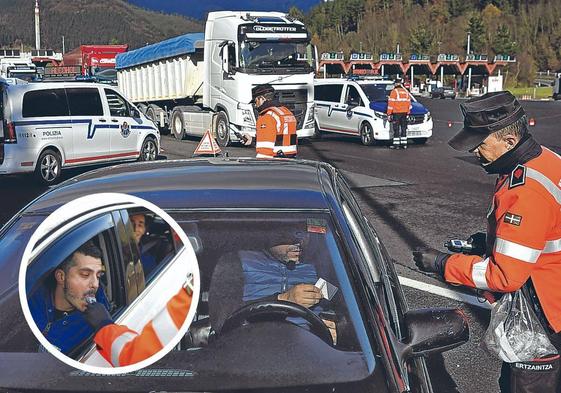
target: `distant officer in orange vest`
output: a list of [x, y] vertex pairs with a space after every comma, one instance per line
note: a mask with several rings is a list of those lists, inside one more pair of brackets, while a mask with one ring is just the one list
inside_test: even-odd
[[192, 297], [191, 281], [188, 279], [184, 286], [180, 289], [176, 295], [169, 300], [165, 308], [160, 311], [150, 322], [146, 324], [140, 333], [130, 329], [126, 326], [115, 324], [107, 310], [101, 303], [92, 302], [87, 308], [83, 315], [95, 332], [94, 339], [97, 349], [104, 358], [115, 367], [121, 367], [137, 363], [157, 353], [177, 335], [185, 320], [190, 308]]
[[[297, 148], [296, 119], [292, 112], [274, 99], [274, 88], [269, 84], [257, 85], [252, 90], [253, 102], [259, 115], [256, 124], [256, 158], [295, 157], [297, 153]], [[245, 143], [247, 145], [251, 144], [251, 138], [248, 138]]]
[[[490, 208], [487, 215], [487, 233], [479, 237], [481, 255], [449, 254], [428, 248], [418, 249], [412, 253], [416, 264], [421, 270], [439, 273], [446, 282], [456, 285], [460, 284], [486, 291], [509, 293], [521, 290], [548, 334], [551, 343], [561, 352], [561, 217], [561, 157], [547, 148], [539, 145], [528, 132], [525, 112], [514, 96], [508, 92], [495, 92], [471, 99], [460, 105], [464, 118], [464, 129], [449, 141], [450, 146], [457, 150], [473, 152], [487, 173], [498, 175]], [[499, 384], [502, 393], [556, 393], [560, 383], [561, 364], [559, 354], [552, 354], [526, 362], [521, 362], [510, 356], [511, 361], [503, 363]], [[520, 341], [528, 340], [522, 333], [515, 338]]]
[[393, 126], [393, 144], [389, 147], [393, 149], [400, 148], [407, 149], [407, 133], [408, 121], [407, 119], [412, 107], [409, 92], [403, 87], [401, 79], [397, 79], [395, 82], [395, 88], [392, 90], [388, 99], [387, 114]]

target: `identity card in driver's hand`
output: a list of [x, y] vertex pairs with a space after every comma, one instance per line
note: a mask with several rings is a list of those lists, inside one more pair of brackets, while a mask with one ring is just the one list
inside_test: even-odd
[[323, 298], [324, 298], [328, 300], [331, 300], [337, 292], [338, 291], [338, 287], [328, 282], [322, 278], [319, 278], [315, 285], [319, 290], [320, 288]]

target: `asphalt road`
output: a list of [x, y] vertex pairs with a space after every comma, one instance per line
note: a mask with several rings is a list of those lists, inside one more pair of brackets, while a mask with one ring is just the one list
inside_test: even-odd
[[[497, 381], [500, 362], [492, 358], [483, 348], [481, 342], [489, 317], [488, 308], [454, 300], [428, 289], [428, 284], [449, 290], [456, 290], [430, 276], [419, 273], [412, 262], [411, 251], [415, 246], [429, 246], [443, 250], [443, 243], [450, 238], [465, 238], [471, 234], [485, 229], [485, 215], [491, 196], [494, 177], [486, 175], [471, 155], [454, 152], [445, 142], [461, 128], [460, 120], [459, 101], [422, 99], [433, 115], [434, 123], [433, 136], [426, 145], [413, 145], [407, 150], [391, 150], [383, 146], [363, 147], [359, 139], [333, 134], [299, 145], [299, 157], [326, 161], [345, 171], [351, 181], [355, 195], [365, 214], [374, 226], [395, 262], [398, 273], [404, 280], [404, 288], [410, 308], [435, 307], [460, 307], [468, 317], [471, 331], [471, 342], [429, 361], [437, 392], [487, 393], [498, 391]], [[561, 140], [559, 136], [561, 116], [561, 102], [524, 102], [524, 106], [529, 116], [536, 120], [536, 126], [531, 129], [537, 141], [561, 153]], [[0, 179], [3, 197], [0, 207], [0, 225], [5, 222], [28, 202], [45, 190], [30, 177], [7, 176]], [[190, 158], [198, 142], [194, 139], [179, 141], [165, 135], [162, 140], [163, 154], [170, 158]], [[230, 156], [253, 156], [253, 149], [235, 146], [226, 149]], [[75, 169], [64, 172], [64, 179], [85, 171], [85, 169]], [[419, 284], [417, 290], [411, 282]], [[448, 121], [454, 122], [449, 128]]]

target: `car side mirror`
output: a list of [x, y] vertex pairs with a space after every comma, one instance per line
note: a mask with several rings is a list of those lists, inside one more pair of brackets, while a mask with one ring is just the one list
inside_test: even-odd
[[140, 118], [141, 116], [140, 111], [137, 109], [133, 107], [131, 109], [131, 117], [135, 118], [136, 119]]
[[422, 356], [427, 356], [452, 349], [461, 345], [469, 340], [469, 329], [466, 316], [458, 309], [431, 308], [427, 309], [414, 310], [406, 312], [404, 316], [404, 320], [407, 331], [407, 339], [403, 342], [402, 353], [402, 358], [405, 359]]

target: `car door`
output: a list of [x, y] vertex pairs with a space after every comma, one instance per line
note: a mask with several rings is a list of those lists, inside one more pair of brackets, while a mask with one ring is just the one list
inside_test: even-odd
[[406, 386], [411, 392], [422, 393], [431, 393], [432, 389], [426, 367], [425, 360], [421, 358], [415, 358], [408, 361], [406, 365], [401, 363], [400, 357], [392, 343], [392, 338], [400, 341], [404, 339], [406, 330], [403, 317], [408, 308], [393, 263], [374, 229], [365, 217], [360, 213], [360, 209], [344, 179], [339, 177], [338, 182], [341, 193], [343, 209], [352, 231], [371, 273], [374, 282], [378, 282], [374, 289], [380, 302], [379, 322], [381, 326], [381, 333], [386, 335], [388, 343], [386, 347], [390, 363], [389, 367], [393, 369], [397, 385], [401, 387]]
[[104, 116], [102, 101], [97, 87], [73, 87], [64, 89], [66, 90], [72, 123], [73, 137], [73, 148], [72, 155], [67, 159], [67, 163], [76, 165], [105, 160], [110, 154], [110, 133], [108, 128], [106, 127], [107, 121]]
[[319, 84], [314, 87], [314, 96], [316, 111], [316, 119], [321, 130], [331, 132], [338, 132], [334, 122], [334, 110], [339, 108], [343, 87], [343, 83], [331, 83], [327, 84]]
[[139, 130], [132, 127], [137, 123], [133, 117], [130, 104], [115, 90], [108, 88], [103, 88], [106, 101], [108, 117], [106, 117], [108, 125], [110, 129], [110, 159], [115, 160], [121, 160], [139, 156], [138, 145]]
[[361, 121], [365, 117], [360, 114], [364, 112], [364, 101], [357, 86], [349, 83], [346, 89], [344, 103], [342, 107], [345, 111], [337, 115], [341, 120], [341, 127], [345, 132], [358, 135]]

